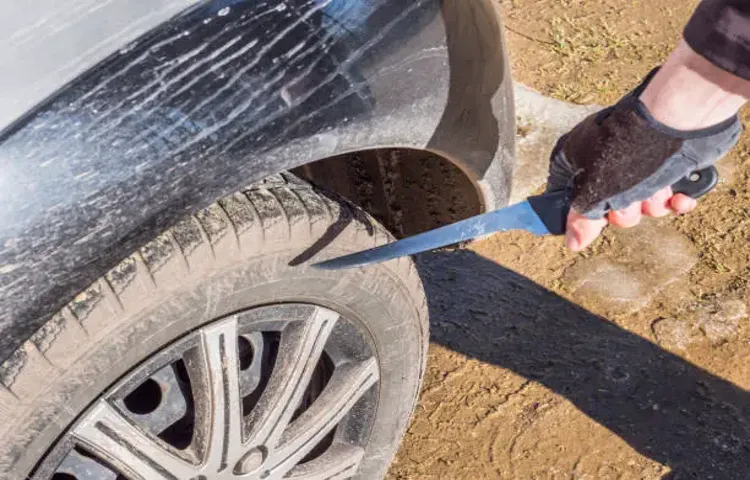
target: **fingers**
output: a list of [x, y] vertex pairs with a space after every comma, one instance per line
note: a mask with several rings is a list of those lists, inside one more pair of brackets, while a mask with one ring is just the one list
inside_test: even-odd
[[693, 210], [697, 207], [697, 201], [690, 197], [683, 194], [677, 194], [670, 198], [670, 206], [673, 211], [677, 214], [684, 214], [688, 213]]
[[656, 217], [662, 217], [672, 213], [679, 214], [685, 214], [695, 209], [697, 205], [697, 201], [683, 194], [677, 194], [673, 195], [671, 188], [667, 187], [656, 194], [650, 199], [642, 203], [642, 213], [649, 216]]
[[641, 208], [643, 214], [652, 217], [663, 217], [672, 213], [673, 211], [670, 201], [673, 195], [671, 187], [666, 187], [658, 192], [648, 200], [642, 202]]
[[573, 210], [568, 215], [565, 239], [566, 246], [573, 251], [578, 252], [588, 247], [601, 233], [605, 226], [609, 223], [617, 227], [628, 228], [635, 226], [641, 221], [643, 215], [655, 217], [663, 217], [673, 212], [677, 214], [685, 214], [696, 208], [697, 201], [683, 194], [672, 195], [672, 188], [668, 187], [660, 191], [647, 201], [635, 203], [622, 210], [610, 212], [606, 218], [591, 220]]
[[609, 222], [616, 227], [629, 228], [637, 225], [640, 223], [642, 216], [642, 207], [641, 202], [637, 202], [632, 204], [624, 209], [610, 212], [608, 215]]
[[588, 247], [600, 234], [608, 222], [606, 218], [591, 220], [572, 210], [568, 215], [565, 238], [565, 243], [568, 248], [575, 252], [580, 251]]

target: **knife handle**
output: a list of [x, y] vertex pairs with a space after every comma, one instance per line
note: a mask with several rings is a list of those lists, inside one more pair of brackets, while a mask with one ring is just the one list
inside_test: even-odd
[[719, 175], [718, 170], [713, 165], [704, 169], [695, 171], [691, 173], [674, 184], [672, 186], [673, 193], [681, 193], [695, 199], [697, 199], [705, 195], [715, 188], [719, 181]]
[[566, 230], [567, 217], [571, 207], [571, 199], [569, 194], [570, 190], [560, 190], [530, 197], [526, 200], [551, 235], [563, 235]]
[[[529, 204], [552, 235], [561, 235], [565, 233], [567, 217], [570, 209], [571, 200], [568, 191], [558, 191], [528, 198]], [[681, 193], [697, 200], [715, 188], [719, 180], [719, 172], [713, 165], [704, 169], [695, 171], [691, 173], [672, 185], [673, 193]]]

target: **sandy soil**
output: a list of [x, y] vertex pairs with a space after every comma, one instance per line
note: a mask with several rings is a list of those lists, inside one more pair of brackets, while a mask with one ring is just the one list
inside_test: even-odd
[[[704, 200], [695, 215], [651, 222], [631, 231], [610, 231], [588, 251], [577, 255], [564, 250], [559, 239], [538, 239], [519, 233], [496, 235], [463, 251], [430, 253], [418, 260], [428, 290], [433, 336], [426, 380], [418, 411], [389, 477], [395, 479], [447, 478], [568, 479], [750, 479], [750, 334], [746, 307], [750, 299], [750, 190], [750, 135], [721, 165], [724, 182]], [[681, 0], [503, 0], [515, 78], [549, 95], [572, 102], [606, 104], [615, 100], [665, 57], [697, 2]]]

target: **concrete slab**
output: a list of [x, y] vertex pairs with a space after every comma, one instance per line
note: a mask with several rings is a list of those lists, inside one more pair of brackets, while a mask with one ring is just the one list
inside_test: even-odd
[[643, 308], [660, 292], [677, 281], [693, 267], [698, 259], [698, 253], [692, 243], [681, 233], [664, 221], [644, 219], [641, 225], [632, 229], [613, 229], [608, 232], [611, 247], [593, 256], [581, 259], [567, 269], [562, 279], [576, 299], [592, 307], [597, 311], [610, 315], [633, 313]]
[[549, 155], [559, 137], [567, 132], [587, 116], [603, 108], [597, 105], [576, 105], [549, 98], [522, 84], [516, 82], [514, 90], [517, 122], [517, 157], [510, 202], [515, 203], [534, 193], [546, 182], [549, 162]]

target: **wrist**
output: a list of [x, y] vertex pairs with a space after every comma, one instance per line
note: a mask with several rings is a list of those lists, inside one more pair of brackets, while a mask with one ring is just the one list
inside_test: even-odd
[[640, 95], [641, 100], [655, 119], [669, 127], [685, 131], [703, 129], [719, 123], [737, 114], [750, 95], [750, 82], [740, 78], [715, 66], [694, 52], [683, 40]]

